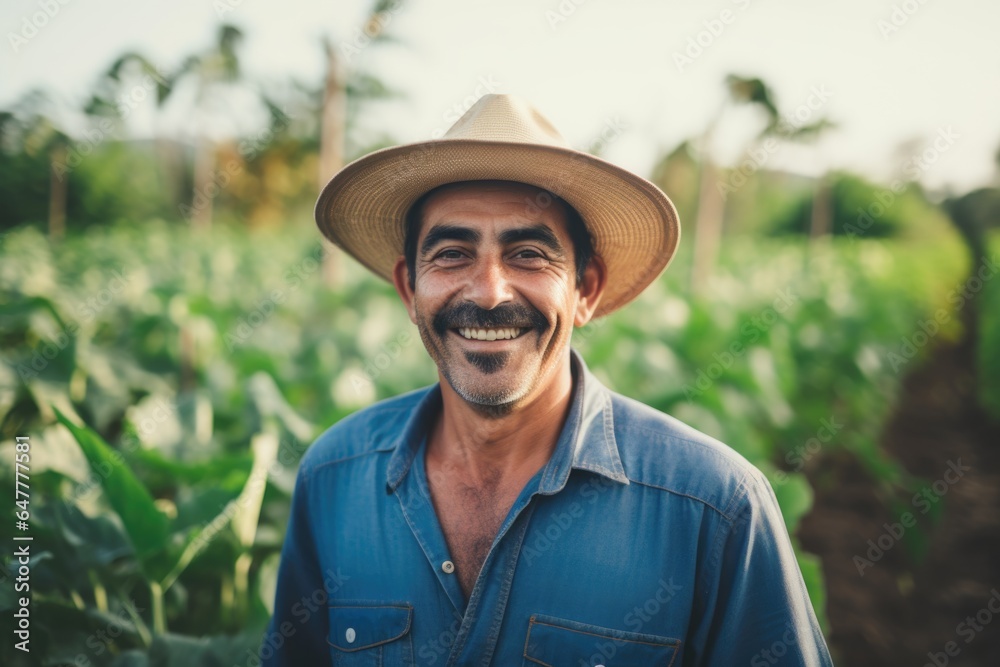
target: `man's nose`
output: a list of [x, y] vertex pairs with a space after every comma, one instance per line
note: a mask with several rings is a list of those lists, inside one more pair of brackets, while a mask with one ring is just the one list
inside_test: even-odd
[[471, 272], [465, 292], [466, 299], [474, 303], [485, 310], [489, 310], [502, 303], [511, 301], [513, 296], [506, 268], [501, 258], [489, 259], [481, 257], [477, 259], [475, 270]]

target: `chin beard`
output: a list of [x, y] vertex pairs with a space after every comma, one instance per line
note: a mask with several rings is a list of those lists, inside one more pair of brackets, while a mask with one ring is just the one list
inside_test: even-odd
[[[496, 390], [485, 392], [471, 390], [466, 386], [456, 382], [450, 373], [446, 373], [445, 378], [455, 392], [483, 417], [495, 419], [511, 414], [521, 397], [517, 392], [522, 388], [518, 387], [513, 390]], [[505, 366], [509, 358], [509, 352], [501, 353], [466, 353], [466, 357], [470, 363], [485, 374], [495, 373]]]
[[504, 351], [491, 353], [477, 352], [465, 352], [464, 355], [467, 361], [485, 374], [492, 374], [498, 372], [506, 365], [512, 353]]

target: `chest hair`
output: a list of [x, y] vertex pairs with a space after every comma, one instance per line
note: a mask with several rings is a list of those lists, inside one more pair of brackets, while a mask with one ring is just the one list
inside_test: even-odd
[[463, 593], [468, 600], [491, 546], [519, 491], [505, 487], [501, 482], [499, 473], [489, 473], [481, 485], [473, 486], [453, 475], [438, 475], [430, 480], [431, 495]]

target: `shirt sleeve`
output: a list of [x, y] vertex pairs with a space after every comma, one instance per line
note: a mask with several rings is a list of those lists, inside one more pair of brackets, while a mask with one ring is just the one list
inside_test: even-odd
[[813, 609], [773, 490], [764, 476], [755, 470], [748, 474], [716, 529], [718, 534], [709, 562], [699, 581], [702, 616], [694, 625], [687, 650], [685, 663], [705, 667], [728, 667], [732, 665], [832, 667], [832, 661]]
[[260, 655], [262, 667], [329, 666], [332, 661], [329, 647], [326, 640], [328, 631], [328, 593], [317, 555], [308, 513], [309, 496], [307, 475], [300, 466], [293, 493], [292, 508], [281, 556], [276, 587], [274, 613], [261, 644]]

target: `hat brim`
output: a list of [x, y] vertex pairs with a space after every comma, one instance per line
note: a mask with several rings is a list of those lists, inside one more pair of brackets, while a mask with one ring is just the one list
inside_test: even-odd
[[594, 248], [607, 266], [608, 282], [594, 317], [607, 314], [631, 301], [663, 271], [674, 256], [680, 239], [680, 225], [674, 205], [660, 189], [641, 177], [597, 157], [568, 148], [535, 144], [462, 139], [444, 139], [392, 147], [371, 153], [344, 167], [323, 189], [315, 207], [316, 223], [325, 236], [379, 276], [391, 282], [394, 263], [404, 251], [405, 220], [408, 210], [424, 194], [438, 186], [459, 181], [492, 180], [517, 181], [545, 189], [563, 198], [579, 212], [594, 240]]

